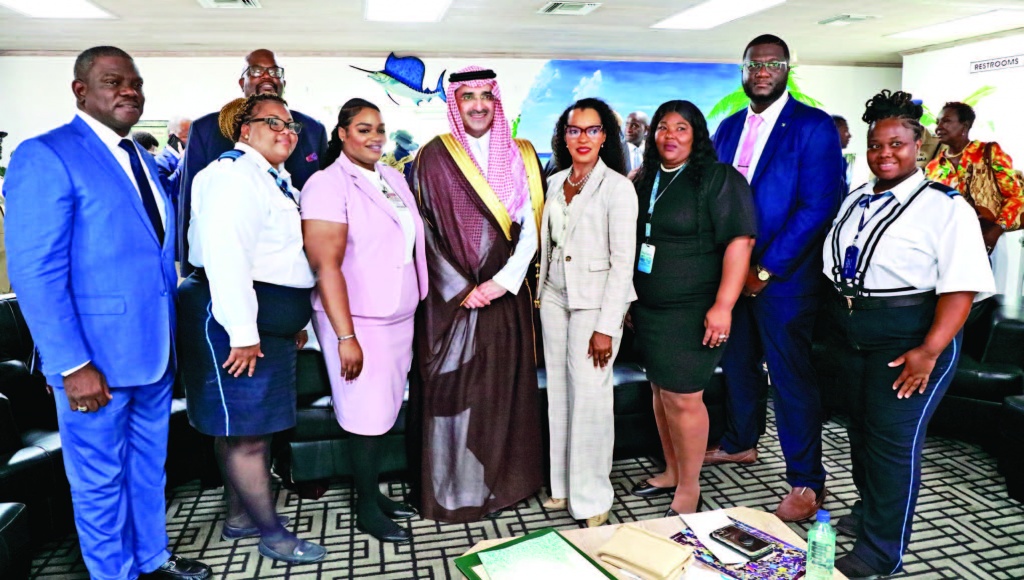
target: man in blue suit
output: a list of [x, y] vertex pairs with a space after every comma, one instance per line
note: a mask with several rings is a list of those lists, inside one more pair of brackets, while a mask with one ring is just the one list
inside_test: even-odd
[[178, 183], [181, 173], [178, 169], [186, 146], [191, 125], [191, 119], [178, 117], [170, 120], [167, 125], [168, 135], [168, 140], [163, 150], [154, 156], [162, 186], [171, 198], [172, 205], [176, 205], [179, 188]]
[[85, 50], [76, 60], [72, 87], [79, 111], [73, 122], [22, 143], [13, 155], [5, 183], [10, 278], [39, 353], [43, 372], [55, 395], [65, 467], [70, 485], [82, 555], [93, 579], [123, 580], [146, 577], [198, 580], [212, 576], [208, 565], [170, 555], [165, 523], [165, 471], [172, 384], [175, 374], [174, 342], [176, 281], [173, 244], [175, 225], [173, 206], [160, 185], [152, 159], [126, 137], [143, 112], [142, 81], [131, 57], [119, 48], [104, 46]]
[[[218, 123], [219, 112], [214, 112], [200, 118], [193, 123], [179, 179], [180, 192], [178, 198], [178, 258], [180, 262], [182, 276], [188, 276], [193, 269], [188, 260], [188, 231], [190, 216], [192, 182], [197, 173], [225, 152], [234, 149], [234, 143], [222, 135]], [[291, 108], [292, 118], [303, 125], [296, 148], [284, 164], [296, 189], [301, 189], [309, 177], [319, 169], [319, 160], [327, 151], [328, 139], [325, 128], [320, 122]], [[245, 97], [261, 93], [271, 93], [283, 96], [285, 86], [284, 69], [278, 66], [273, 51], [258, 48], [246, 57], [246, 63], [238, 82]]]
[[838, 210], [843, 188], [842, 157], [837, 132], [829, 115], [796, 101], [786, 92], [789, 70], [789, 50], [784, 41], [773, 35], [762, 35], [750, 42], [744, 52], [742, 85], [751, 102], [748, 108], [724, 120], [713, 139], [720, 160], [733, 163], [751, 184], [757, 211], [758, 236], [743, 294], [734, 309], [731, 336], [722, 362], [728, 393], [728, 427], [719, 447], [708, 451], [704, 464], [734, 463], [749, 464], [757, 460], [759, 402], [767, 388], [761, 364], [765, 360], [774, 391], [775, 413], [781, 447], [787, 462], [787, 479], [792, 489], [775, 512], [783, 521], [798, 521], [812, 517], [825, 499], [825, 473], [822, 463], [820, 396], [811, 362], [811, 339], [822, 267], [821, 248], [827, 229]]

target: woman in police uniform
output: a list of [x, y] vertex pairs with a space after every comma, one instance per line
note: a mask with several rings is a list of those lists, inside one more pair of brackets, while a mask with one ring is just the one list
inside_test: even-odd
[[924, 130], [918, 121], [923, 111], [907, 93], [883, 91], [868, 101], [863, 120], [869, 124], [867, 161], [877, 179], [856, 190], [845, 199], [823, 247], [824, 271], [834, 286], [835, 298], [830, 305], [830, 352], [835, 352], [840, 365], [841, 388], [853, 396], [849, 432], [854, 482], [861, 497], [850, 514], [836, 523], [839, 530], [857, 538], [853, 551], [836, 561], [836, 568], [851, 578], [870, 578], [899, 572], [908, 543], [920, 482], [922, 448], [928, 422], [951, 381], [961, 351], [961, 330], [976, 294], [994, 292], [994, 282], [974, 212], [957, 191], [926, 179], [915, 163]]

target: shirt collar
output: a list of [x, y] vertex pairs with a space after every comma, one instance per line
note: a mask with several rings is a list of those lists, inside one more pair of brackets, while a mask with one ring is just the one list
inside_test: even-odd
[[[773, 103], [762, 112], [758, 114], [763, 120], [765, 125], [772, 127], [778, 118], [789, 99], [788, 89]], [[747, 112], [747, 119], [756, 114], [748, 105]]]
[[247, 144], [238, 141], [235, 145], [235, 149], [242, 151], [255, 162], [261, 171], [267, 171], [272, 168], [283, 178], [289, 179], [290, 175], [283, 164], [279, 167], [272, 167], [270, 163], [256, 150]]
[[[899, 204], [903, 205], [909, 198], [920, 186], [925, 179], [925, 175], [919, 167], [914, 173], [905, 179], [899, 184], [890, 190]], [[873, 195], [874, 191], [873, 186], [865, 189], [862, 195]], [[872, 182], [877, 182], [877, 178]]]
[[492, 130], [488, 130], [485, 134], [478, 138], [473, 137], [467, 133], [466, 135], [467, 139], [470, 144], [475, 144], [480, 147], [481, 150], [487, 152], [488, 150], [491, 131]]
[[84, 111], [78, 110], [76, 115], [86, 123], [94, 132], [97, 136], [108, 148], [113, 149], [119, 147], [119, 143], [124, 139], [130, 139], [130, 136], [121, 137], [110, 128]]
[[182, 152], [178, 151], [177, 148], [167, 145], [166, 147], [165, 145], [165, 150], [169, 151], [172, 156], [179, 159], [181, 158]]

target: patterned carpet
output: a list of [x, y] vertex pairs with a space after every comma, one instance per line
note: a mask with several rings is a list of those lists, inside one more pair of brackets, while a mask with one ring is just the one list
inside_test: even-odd
[[[565, 511], [548, 512], [541, 508], [542, 496], [531, 497], [497, 519], [462, 525], [445, 525], [419, 518], [409, 521], [416, 538], [409, 546], [384, 545], [355, 530], [351, 511], [352, 491], [349, 485], [335, 484], [320, 501], [303, 500], [284, 489], [277, 489], [278, 510], [292, 519], [292, 527], [301, 537], [322, 543], [330, 550], [327, 559], [319, 564], [291, 567], [260, 557], [254, 539], [226, 543], [220, 536], [223, 507], [219, 490], [202, 491], [192, 485], [174, 489], [168, 508], [168, 523], [173, 551], [181, 556], [200, 559], [213, 566], [218, 578], [291, 580], [359, 578], [408, 579], [459, 579], [453, 560], [480, 540], [518, 535], [546, 527], [569, 528], [579, 526]], [[902, 578], [1003, 580], [1024, 579], [1024, 506], [1007, 497], [1003, 480], [996, 472], [994, 458], [975, 446], [952, 440], [932, 437], [926, 443], [922, 494], [915, 519], [913, 541]], [[761, 441], [759, 462], [753, 466], [707, 466], [701, 475], [706, 509], [742, 505], [772, 511], [786, 491], [784, 467], [771, 416], [768, 433]], [[627, 493], [634, 483], [657, 472], [657, 466], [649, 459], [616, 461], [612, 477], [617, 496], [610, 522], [619, 523], [660, 517], [668, 506], [669, 498], [639, 499]], [[830, 496], [825, 504], [835, 517], [847, 514], [856, 497], [850, 473], [845, 427], [834, 421], [825, 424], [824, 437]], [[74, 536], [46, 546], [34, 557], [33, 578], [70, 580], [87, 578]], [[401, 482], [386, 484], [388, 495], [400, 498], [406, 489]], [[853, 541], [840, 535], [837, 553], [846, 553]], [[792, 526], [803, 538], [810, 523]]]

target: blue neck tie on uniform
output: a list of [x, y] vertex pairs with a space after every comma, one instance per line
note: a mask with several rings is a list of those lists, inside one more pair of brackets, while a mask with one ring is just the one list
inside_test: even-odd
[[122, 139], [117, 145], [128, 153], [132, 171], [141, 196], [144, 208], [158, 239], [162, 245], [164, 238], [164, 230], [154, 193], [149, 183], [149, 179], [143, 169], [141, 160], [132, 139]]
[[292, 193], [287, 182], [273, 167], [267, 170], [275, 180], [276, 184], [285, 196], [295, 203], [298, 204], [298, 203]]
[[886, 192], [875, 194], [865, 194], [857, 202], [861, 208], [867, 208], [875, 202], [884, 199], [893, 195], [892, 191], [886, 191]]

